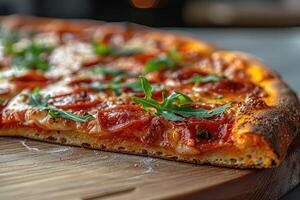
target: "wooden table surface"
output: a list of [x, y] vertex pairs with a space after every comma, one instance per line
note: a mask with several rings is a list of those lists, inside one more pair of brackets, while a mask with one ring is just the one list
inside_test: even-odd
[[43, 199], [86, 200], [107, 199], [111, 200], [120, 199], [126, 200], [139, 199], [196, 199], [219, 200], [231, 199], [256, 200], [277, 199], [298, 184], [300, 179], [300, 138], [291, 148], [287, 157], [278, 168], [262, 170], [242, 170], [217, 167], [195, 165], [145, 157], [91, 150], [81, 148], [64, 146], [17, 138], [7, 138], [1, 137], [0, 142], [0, 199], [36, 200]]
[[[263, 170], [242, 170], [222, 168], [207, 166], [201, 166], [158, 159], [83, 149], [74, 147], [69, 147], [15, 138], [0, 138], [0, 199], [80, 199], [84, 200], [105, 199], [168, 199], [172, 198], [191, 199], [227, 199], [231, 198], [242, 199], [277, 199], [297, 184], [300, 177], [300, 156], [299, 145], [295, 143], [287, 158], [279, 168]], [[261, 30], [255, 29], [175, 29], [184, 31], [217, 44], [227, 49], [247, 51], [261, 57], [270, 66], [281, 73], [283, 77], [296, 91], [300, 93], [300, 80], [299, 76], [300, 68], [296, 66], [300, 60], [300, 31], [296, 29], [265, 29]], [[293, 198], [286, 196], [285, 200]]]

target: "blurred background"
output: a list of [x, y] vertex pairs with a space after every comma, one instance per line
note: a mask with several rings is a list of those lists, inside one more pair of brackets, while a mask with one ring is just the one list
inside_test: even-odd
[[88, 18], [109, 21], [129, 21], [151, 26], [162, 27], [160, 26], [179, 27], [196, 27], [203, 26], [207, 27], [226, 26], [252, 27], [293, 26], [300, 26], [300, 0], [105, 0], [102, 1], [98, 0], [0, 0], [0, 15], [4, 15], [17, 13], [22, 14], [29, 14], [39, 16], [70, 18]]

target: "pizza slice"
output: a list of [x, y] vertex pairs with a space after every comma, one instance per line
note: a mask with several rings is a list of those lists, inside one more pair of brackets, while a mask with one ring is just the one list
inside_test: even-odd
[[[124, 26], [103, 23], [99, 24], [84, 22], [74, 22], [46, 19], [22, 19], [14, 17], [5, 19], [2, 23], [6, 29], [19, 35], [18, 39], [10, 43], [10, 51], [2, 51], [2, 73], [10, 75], [1, 78], [0, 91], [10, 90], [9, 95], [0, 93], [1, 107], [0, 135], [22, 137], [61, 144], [72, 145], [101, 150], [151, 156], [194, 163], [243, 168], [265, 168], [278, 166], [285, 156], [288, 148], [298, 132], [300, 115], [298, 98], [281, 79], [278, 75], [266, 68], [254, 58], [246, 54], [219, 50], [201, 41], [171, 33], [166, 33], [140, 27]], [[43, 34], [47, 36], [43, 45], [37, 43]], [[22, 50], [18, 49], [22, 40], [28, 40]], [[34, 54], [31, 62], [27, 62], [26, 54]], [[2, 50], [8, 47], [1, 35]], [[27, 50], [35, 46], [44, 50]], [[20, 87], [12, 87], [18, 79]], [[12, 69], [18, 74], [8, 74]], [[50, 43], [54, 38], [58, 39], [56, 43]]]

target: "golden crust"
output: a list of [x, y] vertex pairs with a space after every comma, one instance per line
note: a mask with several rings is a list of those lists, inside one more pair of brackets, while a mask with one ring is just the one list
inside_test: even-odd
[[[244, 138], [243, 141], [252, 141], [246, 136], [255, 134], [260, 136], [266, 142], [265, 145], [269, 146], [276, 156], [274, 160], [277, 165], [283, 160], [287, 152], [289, 146], [299, 131], [300, 125], [299, 123], [300, 119], [300, 112], [299, 101], [296, 94], [291, 90], [278, 74], [265, 67], [258, 61], [254, 58], [248, 55], [242, 54], [241, 56], [245, 58], [252, 63], [250, 67], [257, 72], [255, 74], [251, 73], [252, 76], [261, 76], [261, 74], [265, 74], [267, 78], [253, 77], [255, 83], [271, 94], [264, 100], [270, 104], [271, 108], [262, 110], [258, 112], [251, 112], [251, 110], [256, 104], [255, 100], [249, 99], [249, 104], [241, 108], [240, 109], [240, 118], [234, 128], [234, 135], [236, 135], [236, 140], [240, 140], [240, 137]], [[248, 69], [249, 73], [252, 69]]]
[[[237, 57], [244, 60], [248, 63], [248, 67], [241, 69], [247, 72], [252, 82], [261, 87], [269, 94], [264, 100], [270, 109], [252, 109], [261, 103], [251, 96], [246, 99], [246, 104], [239, 108], [232, 132], [234, 145], [228, 146], [224, 146], [202, 154], [192, 155], [183, 155], [163, 148], [153, 147], [146, 147], [137, 143], [125, 142], [117, 145], [104, 141], [100, 141], [89, 135], [76, 132], [61, 131], [59, 134], [57, 131], [42, 131], [37, 132], [35, 129], [21, 128], [0, 130], [0, 135], [7, 136], [18, 136], [62, 144], [74, 145], [103, 150], [146, 155], [194, 163], [207, 163], [215, 165], [244, 168], [265, 168], [279, 165], [281, 161], [285, 156], [288, 148], [299, 130], [300, 112], [299, 102], [296, 95], [281, 79], [277, 74], [266, 68], [258, 61], [254, 58], [248, 55], [236, 52], [220, 51], [215, 51], [215, 48], [203, 42], [188, 37], [172, 34], [174, 37], [194, 43], [188, 48], [195, 48], [208, 55], [213, 53], [223, 57], [225, 59], [232, 59], [232, 57]], [[91, 29], [96, 30], [101, 23], [86, 21], [81, 22], [50, 19], [8, 17], [3, 22], [4, 25], [11, 28], [22, 26], [29, 28], [37, 28], [43, 31], [51, 30], [54, 31], [62, 31], [66, 29], [76, 32], [85, 29]], [[152, 37], [157, 37], [166, 36], [164, 32], [154, 31]], [[129, 25], [132, 28], [138, 30], [146, 30], [143, 28]]]
[[255, 147], [250, 147], [246, 149], [241, 149], [231, 145], [225, 145], [201, 154], [191, 155], [187, 155], [179, 154], [166, 148], [147, 146], [140, 143], [135, 143], [128, 141], [124, 141], [120, 143], [116, 144], [109, 141], [102, 140], [98, 140], [91, 135], [83, 134], [79, 132], [67, 131], [54, 131], [38, 130], [27, 128], [14, 128], [12, 129], [4, 129], [0, 130], [0, 135], [5, 136], [15, 136], [28, 138], [43, 141], [60, 144], [76, 146], [93, 149], [97, 149], [105, 151], [117, 152], [138, 155], [157, 157], [169, 160], [173, 160], [197, 164], [210, 164], [218, 166], [241, 168], [264, 168], [278, 165], [276, 157], [270, 148], [266, 145], [259, 146], [259, 148]]

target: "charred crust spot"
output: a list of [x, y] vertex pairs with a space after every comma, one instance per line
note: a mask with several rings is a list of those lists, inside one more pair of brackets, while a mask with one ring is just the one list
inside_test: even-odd
[[63, 144], [65, 144], [67, 141], [67, 139], [63, 137], [61, 137], [60, 139], [59, 137], [59, 142]]
[[[274, 160], [272, 160], [271, 166], [273, 167], [277, 166], [276, 161]], [[293, 169], [295, 169], [294, 167]]]
[[149, 152], [145, 149], [143, 149], [142, 148], [141, 153], [147, 155], [148, 153]]
[[58, 139], [52, 136], [50, 136], [46, 138], [47, 140], [52, 141], [56, 141]]
[[82, 143], [81, 146], [86, 148], [90, 148], [92, 146], [88, 143]]
[[178, 156], [170, 156], [169, 158], [173, 160], [178, 160]]
[[244, 104], [240, 104], [239, 111], [240, 113], [245, 115], [249, 114], [253, 111], [256, 110], [260, 110], [269, 108], [269, 107], [265, 102], [264, 100], [256, 96], [255, 96], [252, 95], [247, 97]]
[[120, 146], [119, 148], [118, 146], [118, 150], [122, 150], [121, 151], [125, 150], [125, 147]]
[[276, 91], [278, 97], [277, 98], [274, 106], [264, 111], [258, 116], [253, 116], [254, 122], [251, 126], [251, 131], [262, 135], [265, 139], [271, 146], [279, 158], [283, 158], [286, 152], [289, 145], [292, 141], [296, 135], [299, 130], [300, 112], [299, 102], [296, 95], [286, 86], [284, 82], [278, 79], [274, 84]]
[[106, 148], [106, 146], [102, 144], [100, 145], [100, 149], [101, 149], [105, 150]]

